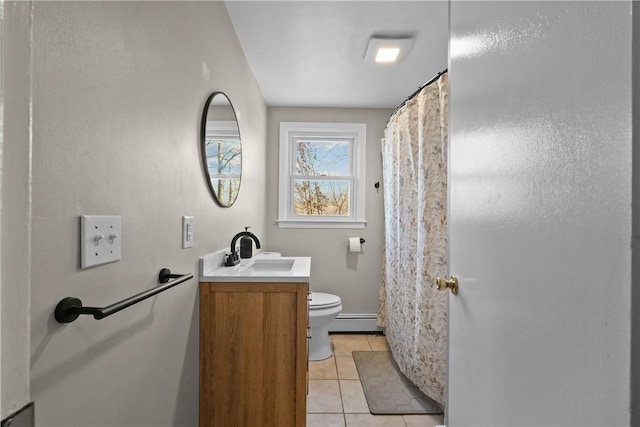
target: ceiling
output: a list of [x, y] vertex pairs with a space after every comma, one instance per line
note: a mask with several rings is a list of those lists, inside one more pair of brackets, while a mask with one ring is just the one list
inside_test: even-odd
[[[420, 86], [447, 67], [448, 29], [448, 1], [232, 1], [226, 0], [226, 6], [242, 46], [268, 106], [395, 108]], [[393, 65], [365, 64], [364, 57], [369, 38], [375, 36], [413, 36], [414, 42], [408, 56], [400, 63]]]

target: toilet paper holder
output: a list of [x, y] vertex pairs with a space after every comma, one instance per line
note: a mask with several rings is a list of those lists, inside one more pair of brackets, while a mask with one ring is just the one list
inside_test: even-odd
[[357, 237], [349, 237], [347, 247], [349, 252], [362, 252], [362, 246], [365, 242], [365, 239]]

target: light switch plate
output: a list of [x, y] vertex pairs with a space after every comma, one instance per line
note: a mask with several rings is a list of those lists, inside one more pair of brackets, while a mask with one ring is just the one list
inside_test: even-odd
[[183, 216], [182, 228], [183, 244], [182, 246], [184, 249], [193, 247], [193, 238], [194, 234], [193, 225], [194, 216]]
[[81, 269], [117, 261], [121, 259], [121, 243], [122, 237], [120, 216], [90, 215], [84, 215], [80, 217], [81, 231]]

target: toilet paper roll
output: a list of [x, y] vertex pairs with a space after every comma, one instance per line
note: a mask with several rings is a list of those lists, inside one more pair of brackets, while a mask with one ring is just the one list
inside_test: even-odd
[[350, 237], [349, 240], [349, 252], [361, 252], [361, 246], [360, 237]]

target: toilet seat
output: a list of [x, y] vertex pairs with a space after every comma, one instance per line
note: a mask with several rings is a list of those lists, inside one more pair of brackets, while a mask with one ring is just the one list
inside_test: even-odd
[[311, 292], [311, 298], [309, 302], [309, 310], [319, 309], [323, 309], [335, 307], [341, 304], [341, 299], [339, 296], [331, 294], [315, 292]]

